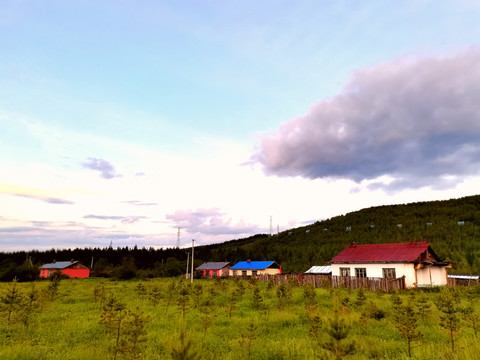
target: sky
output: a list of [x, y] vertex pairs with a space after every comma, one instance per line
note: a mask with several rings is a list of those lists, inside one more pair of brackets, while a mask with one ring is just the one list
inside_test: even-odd
[[298, 0], [193, 1], [99, 0], [33, 2], [21, 0], [0, 0], [0, 251], [86, 247], [168, 247], [212, 244], [262, 233], [275, 233], [372, 206], [456, 198], [480, 193], [480, 2], [471, 0], [341, 1]]

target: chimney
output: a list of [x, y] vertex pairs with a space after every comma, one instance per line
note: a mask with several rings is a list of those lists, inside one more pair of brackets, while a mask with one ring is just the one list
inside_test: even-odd
[[250, 263], [252, 261], [249, 259], [245, 262]]
[[74, 259], [71, 259], [70, 262], [73, 263], [74, 261]]

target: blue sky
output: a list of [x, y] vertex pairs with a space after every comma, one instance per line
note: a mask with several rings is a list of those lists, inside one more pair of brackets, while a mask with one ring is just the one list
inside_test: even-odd
[[193, 237], [202, 245], [270, 231], [270, 215], [275, 228], [282, 230], [369, 206], [465, 196], [478, 193], [479, 169], [480, 108], [479, 71], [480, 5], [475, 1], [414, 1], [203, 1], [52, 1], [46, 2], [2, 1], [0, 16], [0, 166], [0, 244], [4, 250], [62, 247], [107, 246], [111, 240], [117, 246], [175, 246], [178, 226], [181, 230], [181, 243], [188, 244]]

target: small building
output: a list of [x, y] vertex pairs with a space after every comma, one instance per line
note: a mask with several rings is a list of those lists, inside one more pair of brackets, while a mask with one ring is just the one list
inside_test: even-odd
[[445, 262], [441, 261], [431, 248], [429, 244], [425, 242], [410, 242], [408, 243], [374, 244], [362, 245], [357, 245], [353, 243], [345, 248], [336, 256], [331, 260], [332, 268], [332, 276], [366, 278], [383, 278], [392, 279], [405, 277], [405, 287], [421, 287], [447, 285], [447, 269], [452, 266]]
[[202, 276], [207, 276], [211, 278], [214, 277], [224, 276], [228, 276], [229, 272], [230, 271], [228, 271], [231, 266], [232, 265], [228, 262], [208, 262], [203, 264], [196, 268], [197, 271], [202, 271]]
[[82, 264], [78, 261], [61, 261], [43, 265], [39, 268], [40, 270], [40, 278], [46, 278], [55, 272], [59, 272], [70, 277], [81, 278], [88, 278], [90, 274], [90, 269]]
[[305, 274], [322, 275], [331, 275], [332, 271], [332, 267], [330, 266], [312, 266], [310, 269], [305, 272]]
[[480, 275], [476, 274], [448, 274], [448, 279], [449, 285], [455, 286], [458, 285], [465, 285], [478, 284], [480, 279]]
[[276, 275], [281, 274], [281, 266], [274, 261], [254, 261], [248, 260], [246, 261], [238, 262], [238, 263], [229, 268], [229, 276], [246, 276], [269, 275]]

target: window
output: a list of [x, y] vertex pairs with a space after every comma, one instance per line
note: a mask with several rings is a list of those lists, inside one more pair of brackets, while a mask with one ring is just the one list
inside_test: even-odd
[[340, 271], [340, 276], [350, 276], [350, 268], [342, 268], [341, 266]]
[[252, 270], [252, 276], [256, 276], [257, 274], [257, 270]]
[[395, 268], [384, 268], [382, 269], [383, 273], [383, 277], [388, 279], [392, 279], [396, 278], [396, 275]]
[[366, 268], [355, 268], [356, 277], [358, 277], [365, 278], [366, 276]]
[[246, 276], [247, 275], [247, 271], [245, 270], [243, 270], [242, 273], [243, 276]]

